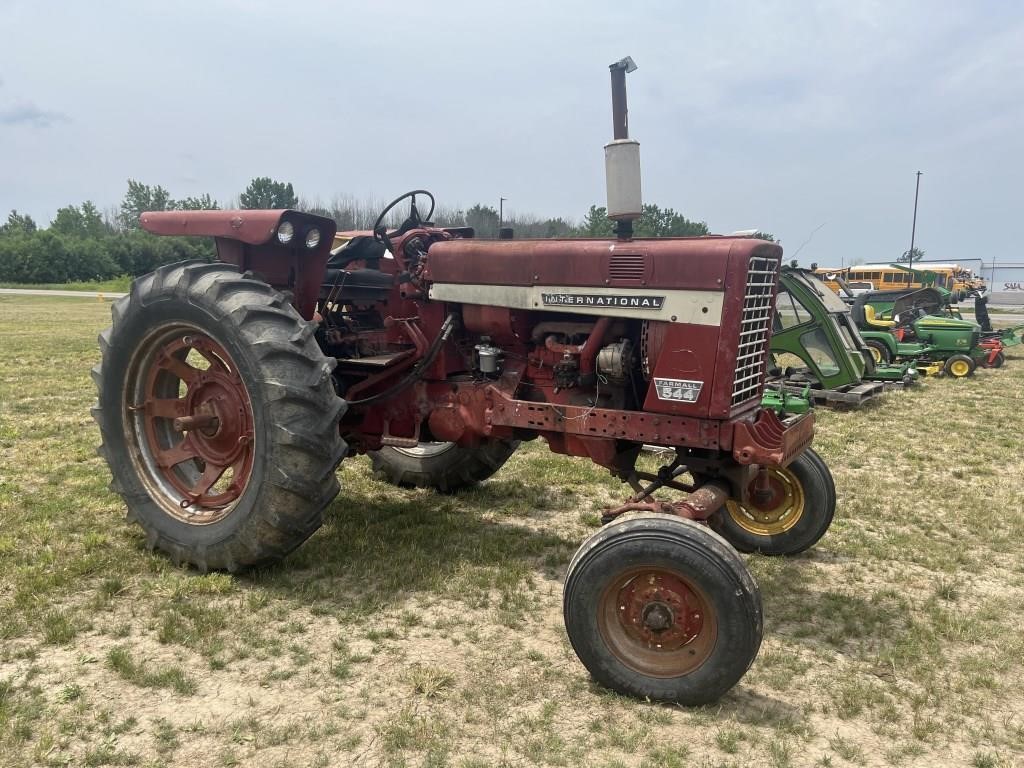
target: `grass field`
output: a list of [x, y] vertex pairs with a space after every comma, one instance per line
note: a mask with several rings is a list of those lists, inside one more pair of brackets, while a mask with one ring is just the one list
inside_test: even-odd
[[31, 284], [21, 283], [10, 283], [0, 282], [0, 288], [84, 291], [114, 292], [128, 292], [132, 278], [128, 276], [121, 276], [107, 280], [98, 280], [61, 283], [35, 283]]
[[689, 710], [625, 699], [596, 687], [571, 651], [561, 622], [561, 580], [574, 547], [597, 526], [600, 507], [624, 494], [624, 488], [587, 463], [548, 454], [539, 442], [525, 446], [494, 479], [472, 492], [452, 497], [397, 490], [369, 478], [366, 459], [346, 460], [339, 471], [343, 489], [319, 532], [282, 565], [246, 575], [196, 574], [146, 550], [140, 528], [125, 523], [122, 502], [107, 490], [108, 469], [93, 452], [99, 437], [88, 411], [96, 396], [88, 371], [97, 359], [96, 333], [109, 322], [109, 305], [95, 302], [0, 296], [0, 766], [327, 766], [331, 765], [488, 766], [942, 766], [1024, 766], [1024, 450], [1024, 355], [966, 381], [934, 380], [856, 413], [820, 412], [815, 445], [834, 469], [839, 498], [836, 522], [815, 550], [794, 559], [747, 559], [763, 591], [767, 627], [759, 657], [745, 679], [716, 706]]

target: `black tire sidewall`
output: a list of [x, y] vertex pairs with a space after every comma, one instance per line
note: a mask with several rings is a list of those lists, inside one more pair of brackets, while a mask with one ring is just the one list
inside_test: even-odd
[[876, 339], [870, 339], [865, 341], [865, 344], [870, 348], [877, 349], [881, 357], [877, 364], [886, 365], [891, 362], [891, 352], [885, 343]]
[[443, 452], [432, 456], [412, 456], [388, 445], [369, 454], [376, 475], [400, 487], [429, 487], [444, 493], [451, 493], [476, 484], [493, 476], [518, 448], [519, 441], [490, 439], [473, 448], [463, 447], [453, 444]]
[[[667, 518], [657, 530], [645, 529], [628, 530], [618, 533], [609, 529], [632, 522], [617, 523], [601, 532], [610, 534], [607, 539], [574, 561], [566, 578], [564, 608], [566, 628], [577, 655], [598, 682], [623, 694], [692, 705], [706, 704], [717, 700], [740, 680], [755, 658], [761, 641], [762, 621], [760, 595], [741, 560], [719, 539], [721, 548], [710, 547], [701, 539], [715, 534], [696, 526], [698, 532], [679, 530], [684, 521]], [[597, 618], [603, 593], [619, 574], [634, 567], [662, 567], [680, 572], [702, 591], [717, 616], [717, 639], [711, 654], [700, 667], [687, 674], [673, 678], [652, 677], [637, 671], [621, 662], [608, 647], [600, 631]]]

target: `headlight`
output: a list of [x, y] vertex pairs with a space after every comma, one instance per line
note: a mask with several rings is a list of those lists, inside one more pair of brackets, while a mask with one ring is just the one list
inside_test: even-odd
[[277, 236], [278, 239], [281, 244], [288, 244], [293, 239], [294, 233], [294, 226], [289, 220], [281, 223], [278, 229]]
[[307, 248], [312, 249], [316, 247], [320, 241], [321, 235], [319, 229], [313, 228], [307, 233], [305, 243]]

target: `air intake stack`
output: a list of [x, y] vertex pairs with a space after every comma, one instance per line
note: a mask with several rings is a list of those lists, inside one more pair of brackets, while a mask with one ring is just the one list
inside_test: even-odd
[[610, 65], [612, 94], [613, 140], [605, 145], [607, 200], [607, 216], [616, 222], [616, 234], [621, 239], [630, 239], [633, 233], [632, 222], [642, 215], [641, 175], [640, 170], [639, 143], [629, 138], [625, 76], [637, 68], [630, 56]]

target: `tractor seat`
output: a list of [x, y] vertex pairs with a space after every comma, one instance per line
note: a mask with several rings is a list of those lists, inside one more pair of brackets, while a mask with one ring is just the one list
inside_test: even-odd
[[896, 325], [895, 321], [881, 319], [877, 317], [873, 306], [866, 304], [864, 306], [865, 319], [866, 323], [872, 326], [888, 329], [893, 327]]
[[325, 279], [321, 289], [321, 298], [342, 304], [356, 304], [363, 305], [387, 301], [395, 284], [395, 276], [375, 269], [363, 269], [347, 270], [336, 268], [327, 268], [325, 275]]
[[371, 236], [358, 235], [353, 237], [340, 247], [333, 249], [327, 263], [327, 267], [336, 269], [343, 268], [354, 261], [361, 260], [365, 262], [367, 267], [371, 269], [378, 268], [379, 260], [385, 256], [386, 247]]

